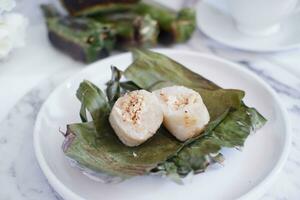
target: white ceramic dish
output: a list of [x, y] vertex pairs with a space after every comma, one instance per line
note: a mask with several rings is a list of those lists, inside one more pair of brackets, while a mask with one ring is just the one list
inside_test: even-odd
[[281, 28], [278, 32], [268, 36], [264, 36], [252, 37], [244, 34], [238, 31], [228, 10], [225, 4], [225, 2], [221, 1], [215, 2], [218, 0], [203, 0], [198, 3], [197, 8], [197, 23], [200, 30], [208, 36], [217, 41], [228, 46], [239, 49], [243, 50], [261, 52], [272, 52], [288, 50], [294, 49], [300, 47], [300, 40], [299, 36], [300, 32], [300, 23], [298, 19], [300, 14], [292, 15], [281, 23]]
[[80, 82], [84, 79], [91, 81], [103, 88], [106, 81], [110, 79], [110, 65], [114, 65], [124, 70], [131, 62], [131, 54], [127, 53], [111, 57], [93, 64], [69, 79], [58, 87], [49, 97], [41, 108], [36, 121], [34, 133], [34, 145], [37, 158], [43, 172], [54, 189], [66, 200], [79, 200], [86, 199], [91, 200], [108, 199], [112, 200], [121, 199], [139, 200], [182, 199], [187, 198], [191, 200], [196, 199], [255, 199], [262, 194], [281, 169], [287, 157], [290, 141], [290, 135], [288, 123], [285, 111], [273, 90], [254, 74], [238, 65], [228, 61], [212, 56], [188, 51], [166, 50], [158, 50], [163, 53], [178, 61], [191, 69], [225, 88], [238, 88], [246, 91], [245, 101], [247, 105], [256, 107], [268, 120], [267, 124], [255, 134], [249, 137], [242, 152], [226, 149], [222, 151], [225, 155], [226, 159], [224, 167], [217, 165], [210, 167], [205, 173], [194, 176], [183, 187], [163, 178], [150, 176], [134, 178], [118, 184], [104, 184], [91, 180], [76, 169], [71, 167], [65, 158], [61, 148], [64, 137], [58, 132], [59, 128], [64, 129], [67, 123], [79, 122], [79, 111], [80, 105], [75, 96], [75, 92]]

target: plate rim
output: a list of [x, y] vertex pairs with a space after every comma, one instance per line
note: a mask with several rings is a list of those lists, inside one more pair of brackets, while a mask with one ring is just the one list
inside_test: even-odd
[[[283, 118], [283, 123], [285, 126], [285, 140], [284, 144], [283, 149], [279, 158], [276, 162], [274, 166], [264, 178], [256, 185], [246, 193], [239, 197], [238, 199], [251, 199], [256, 198], [261, 196], [274, 180], [277, 176], [285, 163], [288, 157], [290, 151], [291, 141], [291, 127], [287, 113], [287, 112], [276, 93], [266, 82], [253, 72], [245, 68], [239, 64], [214, 55], [209, 54], [205, 53], [188, 50], [181, 50], [162, 48], [155, 48], [150, 50], [152, 50], [166, 55], [174, 53], [176, 54], [203, 57], [224, 63], [233, 70], [236, 70], [242, 73], [245, 73], [251, 77], [255, 81], [256, 81], [268, 91], [278, 106], [279, 111]], [[84, 200], [82, 197], [65, 185], [60, 181], [47, 164], [46, 158], [43, 155], [41, 150], [39, 141], [40, 139], [40, 133], [38, 129], [40, 123], [42, 112], [46, 106], [49, 99], [53, 96], [55, 92], [62, 88], [78, 76], [91, 68], [99, 65], [103, 60], [110, 59], [112, 60], [119, 57], [126, 56], [130, 56], [131, 52], [126, 52], [106, 58], [107, 59], [100, 60], [86, 66], [86, 67], [67, 78], [67, 79], [58, 85], [48, 96], [41, 107], [36, 118], [33, 131], [33, 143], [35, 155], [41, 170], [51, 186], [58, 194], [67, 199]]]
[[200, 31], [207, 37], [217, 42], [230, 48], [236, 49], [239, 50], [253, 52], [268, 53], [272, 53], [284, 51], [288, 51], [300, 48], [300, 43], [288, 45], [280, 46], [282, 47], [272, 48], [269, 47], [265, 48], [246, 47], [243, 45], [241, 46], [226, 40], [220, 37], [214, 35], [209, 32], [205, 27], [202, 22], [202, 20], [199, 20], [199, 13], [200, 7], [208, 3], [206, 2], [210, 0], [205, 0], [198, 2], [196, 6], [196, 11], [197, 26]]

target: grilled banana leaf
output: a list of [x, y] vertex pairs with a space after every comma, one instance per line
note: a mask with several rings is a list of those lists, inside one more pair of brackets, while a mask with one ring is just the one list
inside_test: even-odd
[[116, 49], [127, 49], [133, 47], [141, 47], [146, 48], [154, 46], [158, 43], [157, 42], [159, 31], [157, 21], [151, 18], [150, 15], [139, 15], [132, 13], [114, 13], [110, 14], [102, 15], [97, 15], [93, 17], [95, 19], [100, 22], [104, 22], [104, 23], [108, 24], [115, 29], [116, 33], [117, 42], [116, 43]]
[[[207, 166], [216, 162], [222, 162], [223, 156], [219, 151], [224, 147], [230, 148], [243, 146], [245, 140], [251, 132], [263, 126], [266, 121], [254, 108], [247, 107], [242, 101], [245, 92], [238, 90], [226, 90], [188, 69], [171, 59], [161, 54], [145, 50], [136, 50], [133, 52], [134, 62], [123, 72], [112, 67], [112, 78], [108, 83], [107, 93], [108, 98], [94, 85], [86, 80], [81, 84], [77, 92], [77, 96], [82, 104], [80, 112], [84, 123], [71, 124], [67, 126], [66, 138], [63, 145], [65, 155], [80, 166], [80, 169], [88, 169], [96, 174], [106, 174], [112, 177], [120, 177], [124, 179], [136, 176], [157, 173], [164, 174], [178, 182], [187, 174], [203, 172]], [[116, 98], [121, 95], [122, 90], [134, 90], [138, 88], [148, 89], [154, 86], [158, 88], [169, 84], [178, 85], [183, 85], [194, 89], [202, 95], [212, 119], [201, 135], [184, 142], [178, 141], [162, 126], [154, 136], [142, 145], [135, 147], [128, 147], [119, 141], [108, 121], [107, 117]], [[90, 112], [93, 120], [88, 122], [86, 110]], [[127, 82], [120, 82], [122, 74], [127, 78]]]
[[94, 85], [88, 81], [82, 81], [76, 95], [84, 106], [91, 114], [93, 121], [76, 124], [72, 124], [67, 126], [66, 138], [63, 147], [64, 152], [67, 157], [82, 168], [88, 168], [99, 174], [105, 173], [111, 176], [118, 176], [124, 178], [128, 178], [134, 176], [143, 175], [148, 173], [159, 163], [165, 160], [176, 151], [182, 144], [173, 137], [163, 128], [161, 128], [158, 134], [157, 134], [145, 143], [137, 147], [128, 147], [121, 142], [115, 134], [108, 121], [108, 117], [110, 110], [108, 101], [101, 91]]
[[115, 31], [110, 25], [97, 22], [95, 20], [87, 18], [74, 18], [66, 16], [60, 16], [57, 11], [56, 13], [54, 8], [50, 6], [44, 5], [42, 8], [46, 21], [48, 32], [49, 39], [52, 45], [58, 49], [68, 54], [75, 59], [81, 61], [89, 63], [94, 61], [108, 56], [110, 52], [114, 47], [115, 43]]
[[253, 108], [248, 107], [241, 101], [244, 96], [244, 92], [239, 90], [223, 89], [217, 85], [201, 76], [189, 70], [179, 63], [161, 54], [147, 50], [133, 50], [134, 62], [128, 67], [124, 73], [126, 78], [132, 81], [140, 87], [145, 88], [150, 88], [158, 82], [160, 87], [164, 87], [163, 83], [178, 85], [183, 85], [192, 88], [200, 93], [209, 112], [212, 120], [206, 128], [205, 132], [199, 136], [186, 141], [184, 147], [175, 155], [152, 170], [155, 173], [159, 172], [169, 176], [176, 181], [192, 172], [197, 173], [205, 171], [208, 165], [218, 162], [222, 160], [222, 156], [219, 152], [222, 147], [234, 148], [243, 146], [246, 139], [250, 133], [255, 131], [260, 128], [266, 123], [266, 119], [258, 112]]
[[53, 4], [43, 4], [40, 6], [43, 13], [44, 17], [46, 20], [52, 18], [56, 17], [60, 17], [62, 16], [57, 9]]
[[212, 82], [186, 68], [179, 63], [161, 54], [145, 50], [139, 50], [137, 49], [133, 51], [134, 62], [125, 70], [124, 74], [127, 79], [132, 81], [141, 88], [152, 90], [153, 86], [157, 86], [153, 89], [158, 89], [167, 85], [162, 84], [165, 83], [168, 85], [182, 85], [193, 89], [199, 92], [202, 97], [204, 102], [207, 107], [210, 114], [210, 118], [214, 120], [229, 108], [231, 107], [236, 108], [240, 108], [241, 100], [244, 96], [244, 92], [240, 90], [230, 89], [223, 89]]
[[73, 16], [79, 16], [97, 14], [101, 13], [118, 12], [130, 10], [139, 0], [61, 0], [61, 2], [69, 13]]
[[133, 11], [141, 15], [145, 15], [147, 14], [151, 16], [155, 20], [158, 22], [160, 30], [159, 39], [161, 43], [168, 44], [175, 43], [173, 42], [179, 43], [187, 41], [192, 35], [195, 29], [196, 25], [196, 15], [194, 10], [189, 8], [184, 8], [177, 12], [167, 8], [160, 5], [142, 3], [138, 3]]
[[119, 97], [123, 96], [126, 93], [132, 91], [141, 89], [141, 88], [137, 86], [137, 85], [130, 81], [126, 81], [122, 82], [119, 80], [122, 78], [123, 72], [118, 69], [114, 66], [111, 66], [112, 75], [111, 80], [106, 83], [107, 86], [106, 91], [106, 95], [108, 99], [108, 101], [111, 106], [112, 107]]

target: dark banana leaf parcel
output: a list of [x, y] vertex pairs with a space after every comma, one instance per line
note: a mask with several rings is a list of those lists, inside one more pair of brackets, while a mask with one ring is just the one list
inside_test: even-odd
[[[127, 82], [120, 82], [121, 72], [113, 68], [113, 75], [106, 91], [110, 98], [106, 97], [95, 85], [85, 80], [78, 89], [77, 95], [82, 103], [82, 107], [80, 113], [84, 123], [72, 124], [67, 126], [66, 138], [63, 147], [66, 156], [77, 163], [81, 168], [90, 170], [97, 173], [125, 178], [152, 173], [158, 173], [167, 175], [177, 181], [188, 174], [193, 173], [203, 172], [210, 163], [222, 162], [223, 158], [219, 152], [222, 147], [241, 147], [250, 133], [263, 126], [266, 120], [253, 108], [249, 108], [241, 101], [245, 93], [239, 90], [231, 90], [223, 89], [210, 81], [186, 68], [180, 64], [161, 54], [145, 50], [136, 50], [133, 54], [134, 60], [124, 73]], [[119, 141], [109, 124], [107, 117], [115, 98], [110, 97], [119, 96], [122, 91], [130, 89], [141, 88], [153, 90], [167, 85], [183, 85], [192, 88], [201, 94], [212, 118], [202, 135], [184, 142], [179, 142], [162, 126], [154, 136], [142, 145], [135, 147], [127, 147]], [[90, 111], [93, 121], [88, 122], [86, 110]]]
[[152, 19], [149, 15], [139, 15], [132, 13], [112, 13], [110, 14], [102, 15], [98, 15], [92, 16], [95, 20], [106, 23], [110, 25], [115, 29], [116, 35], [116, 46], [115, 44], [116, 49], [126, 49], [134, 47], [139, 47], [146, 48], [151, 47], [156, 45], [158, 40], [159, 28], [156, 20]]
[[161, 43], [166, 44], [178, 43], [187, 41], [192, 35], [196, 27], [196, 14], [194, 9], [188, 8], [184, 8], [176, 12], [173, 10], [158, 4], [152, 3], [146, 3], [140, 2], [142, 3], [138, 3], [134, 9], [134, 13], [135, 12], [141, 15], [149, 15], [155, 20], [157, 20], [160, 29], [159, 40]]
[[48, 36], [50, 41], [53, 46], [74, 58], [74, 59], [85, 62], [92, 62], [101, 58], [107, 57], [110, 53], [110, 51], [114, 48], [115, 42], [115, 31], [109, 24], [101, 23], [89, 18], [77, 18], [66, 16], [61, 16], [56, 9], [56, 8], [51, 5], [42, 5], [41, 7], [45, 17], [47, 25], [48, 31]]
[[97, 13], [119, 12], [124, 11], [130, 10], [139, 0], [60, 0], [61, 2], [69, 13], [74, 16], [91, 15]]

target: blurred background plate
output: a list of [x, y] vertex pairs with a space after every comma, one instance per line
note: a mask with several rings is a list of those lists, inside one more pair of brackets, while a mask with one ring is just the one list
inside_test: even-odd
[[293, 15], [288, 18], [282, 23], [281, 28], [278, 33], [266, 36], [257, 37], [253, 37], [246, 35], [242, 33], [237, 30], [228, 10], [225, 1], [221, 2], [216, 0], [203, 0], [198, 3], [197, 8], [197, 20], [198, 26], [203, 33], [215, 40], [221, 43], [231, 47], [243, 50], [261, 52], [272, 52], [288, 50], [294, 49], [300, 47], [300, 24], [299, 20], [300, 14]]

